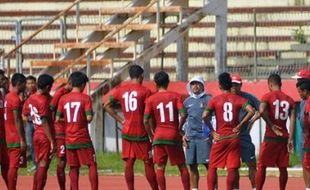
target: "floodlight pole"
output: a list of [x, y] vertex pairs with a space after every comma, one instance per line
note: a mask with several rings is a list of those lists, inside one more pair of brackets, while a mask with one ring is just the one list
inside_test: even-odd
[[218, 75], [226, 70], [227, 62], [227, 0], [219, 1], [219, 3], [221, 3], [224, 8], [225, 12], [223, 12], [219, 15], [216, 15], [215, 42], [215, 76], [217, 77]]

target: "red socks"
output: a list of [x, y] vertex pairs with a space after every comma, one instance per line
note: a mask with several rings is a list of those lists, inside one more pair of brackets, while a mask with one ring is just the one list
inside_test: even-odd
[[91, 165], [89, 167], [89, 178], [91, 185], [91, 189], [94, 190], [98, 190], [98, 180], [97, 165], [95, 164]]
[[266, 174], [266, 167], [258, 166], [258, 168], [256, 178], [256, 189], [258, 190], [262, 190], [265, 180]]
[[238, 180], [238, 169], [227, 169], [227, 173], [228, 173], [226, 180], [227, 186], [227, 190], [233, 190], [237, 180]]
[[186, 166], [180, 166], [179, 169], [181, 174], [181, 178], [184, 190], [190, 190], [190, 178], [188, 170]]
[[79, 167], [75, 167], [71, 166], [70, 169], [70, 173], [69, 173], [71, 184], [71, 190], [78, 190], [79, 188], [78, 189], [79, 177]]
[[280, 173], [279, 178], [279, 180], [280, 190], [285, 190], [286, 185], [288, 180], [288, 175], [287, 168], [285, 167], [281, 168], [279, 168]]
[[166, 186], [165, 175], [165, 169], [157, 169], [156, 175], [158, 184], [160, 189], [161, 190], [166, 190]]
[[61, 165], [57, 165], [57, 178], [60, 190], [65, 190], [66, 177], [65, 174], [65, 166]]
[[36, 190], [43, 190], [46, 183], [47, 175], [47, 168], [45, 167], [38, 167], [38, 169], [35, 176], [37, 177], [33, 179], [37, 181], [36, 183], [38, 184], [36, 184], [37, 186]]
[[210, 168], [209, 166], [207, 178], [207, 182], [208, 190], [214, 190], [215, 188], [215, 187], [217, 180], [217, 169], [215, 168]]
[[148, 181], [152, 189], [153, 190], [159, 190], [158, 187], [157, 179], [156, 178], [156, 174], [154, 169], [154, 165], [152, 160], [147, 160], [149, 161], [144, 161], [145, 174]]
[[1, 171], [2, 177], [7, 187], [8, 187], [8, 174], [9, 166], [7, 165], [1, 165]]
[[125, 162], [125, 179], [127, 184], [128, 190], [134, 190], [134, 174], [133, 167], [135, 160], [133, 159], [127, 159]]
[[17, 174], [18, 168], [12, 167], [10, 167], [8, 171], [8, 190], [16, 190], [17, 176]]

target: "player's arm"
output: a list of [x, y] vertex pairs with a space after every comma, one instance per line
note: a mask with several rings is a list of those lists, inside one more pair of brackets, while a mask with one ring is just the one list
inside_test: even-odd
[[264, 120], [268, 126], [271, 126], [271, 128], [277, 136], [281, 136], [284, 134], [281, 132], [282, 128], [281, 127], [276, 125], [272, 123], [268, 115], [267, 110], [268, 104], [265, 102], [261, 102], [260, 106], [259, 113]]
[[88, 96], [88, 100], [86, 101], [84, 109], [86, 116], [86, 118], [89, 124], [91, 121], [92, 121], [94, 113], [93, 114], [92, 103], [91, 97]]
[[296, 118], [295, 120], [296, 116], [295, 105], [290, 109], [290, 118], [289, 133], [290, 131], [289, 135], [288, 146], [288, 151], [291, 152], [292, 152], [293, 148], [293, 143], [295, 128], [295, 122]]
[[243, 108], [247, 113], [246, 115], [241, 121], [238, 125], [238, 126], [233, 129], [233, 132], [235, 132], [239, 133], [241, 129], [244, 125], [246, 123], [252, 118], [255, 113], [255, 110], [250, 104], [246, 103], [243, 107]]
[[51, 144], [50, 143], [51, 149], [52, 154], [54, 152], [55, 152], [56, 145], [54, 136], [51, 130], [51, 127], [53, 127], [49, 125], [48, 119], [45, 115], [44, 117], [41, 117], [42, 125], [43, 130], [44, 132]]
[[152, 111], [151, 106], [148, 100], [148, 98], [145, 102], [144, 117], [143, 121], [145, 129], [148, 134], [150, 141], [152, 142], [154, 134], [154, 121], [152, 117]]
[[211, 132], [211, 134], [214, 140], [217, 141], [221, 139], [219, 138], [221, 138], [219, 134], [214, 130], [210, 121], [211, 121], [212, 113], [213, 112], [211, 108], [207, 107], [204, 111], [202, 115], [202, 119], [207, 123], [209, 128]]
[[113, 107], [113, 103], [116, 101], [112, 98], [109, 98], [108, 103], [107, 101], [104, 105], [105, 112], [106, 111], [117, 121], [123, 125], [124, 123], [124, 119], [119, 116]]
[[26, 150], [26, 145], [25, 134], [24, 127], [23, 123], [22, 116], [20, 108], [16, 108], [18, 109], [14, 109], [13, 112], [15, 125], [17, 129], [17, 132], [20, 138], [20, 145], [22, 150]]

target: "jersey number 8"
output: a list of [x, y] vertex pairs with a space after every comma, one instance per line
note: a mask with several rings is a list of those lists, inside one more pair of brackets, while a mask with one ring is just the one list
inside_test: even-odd
[[229, 122], [232, 121], [233, 117], [233, 111], [232, 113], [233, 109], [233, 106], [231, 102], [225, 102], [223, 105], [223, 112], [224, 110], [223, 114], [223, 118], [225, 122]]

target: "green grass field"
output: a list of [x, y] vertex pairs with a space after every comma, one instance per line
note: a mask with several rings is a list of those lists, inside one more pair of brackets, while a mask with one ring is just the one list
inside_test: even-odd
[[[122, 160], [121, 159], [121, 155], [117, 153], [97, 153], [97, 155], [98, 171], [100, 175], [123, 175], [124, 170], [123, 169], [124, 164]], [[135, 175], [144, 175], [144, 169], [143, 162], [138, 160], [137, 159], [135, 166]], [[179, 171], [178, 171], [177, 167], [173, 167], [168, 164], [167, 166], [166, 173], [167, 176], [174, 176], [179, 175]], [[290, 157], [290, 167], [294, 167], [300, 165], [301, 165], [299, 159], [296, 154], [292, 154]], [[56, 168], [57, 162], [55, 158], [54, 158], [51, 163], [49, 170], [49, 175], [56, 175]], [[24, 168], [19, 170], [19, 174], [22, 175], [33, 175], [33, 172], [28, 172], [26, 168]], [[204, 175], [206, 171], [205, 167], [201, 165], [200, 167], [199, 165], [199, 170], [202, 175]], [[82, 167], [81, 170], [81, 174], [87, 174], [88, 170], [87, 171], [87, 167]], [[226, 174], [225, 170], [219, 170], [218, 174], [221, 176], [222, 175], [226, 175]], [[241, 176], [247, 175], [247, 171], [241, 170], [240, 173]], [[32, 163], [28, 161], [28, 168], [32, 168]], [[246, 167], [246, 166], [243, 162], [242, 167]], [[67, 173], [68, 171], [68, 166], [66, 171]], [[269, 174], [272, 175], [277, 175], [275, 174]]]

